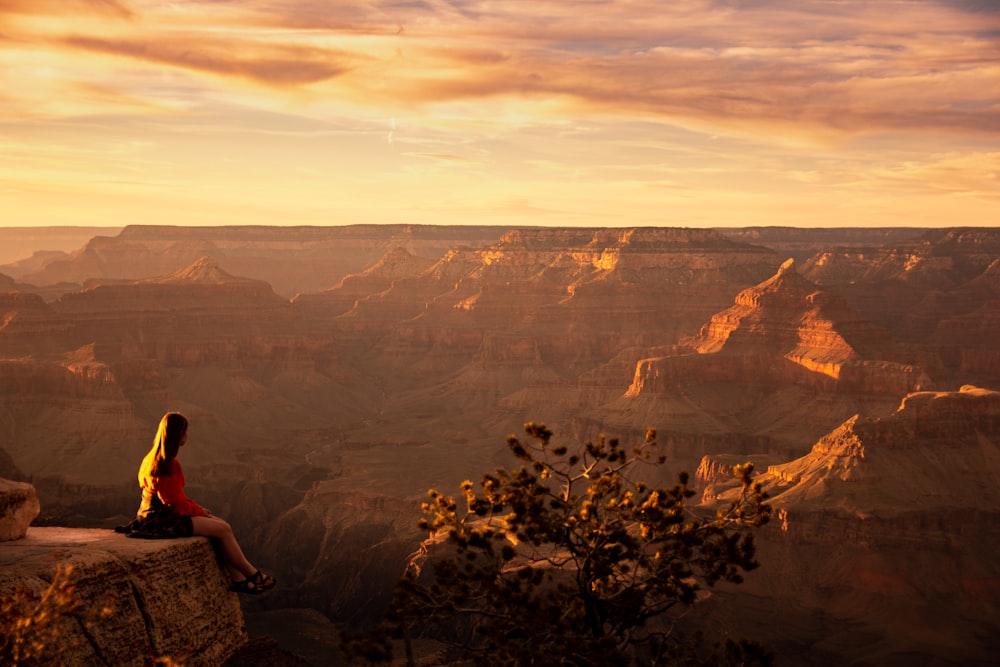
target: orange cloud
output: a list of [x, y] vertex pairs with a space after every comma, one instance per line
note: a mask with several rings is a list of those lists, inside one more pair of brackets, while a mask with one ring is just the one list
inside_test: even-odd
[[[104, 183], [126, 183], [141, 173], [190, 198], [189, 207], [218, 221], [251, 198], [280, 218], [286, 205], [322, 225], [329, 209], [396, 220], [422, 213], [424, 222], [454, 215], [468, 222], [492, 211], [508, 223], [549, 210], [549, 220], [606, 223], [631, 207], [624, 223], [661, 224], [664, 210], [676, 212], [675, 222], [793, 224], [806, 209], [825, 223], [876, 215], [895, 224], [929, 224], [960, 200], [970, 220], [992, 219], [1000, 132], [1000, 4], [983, 0], [876, 2], [863, 0], [616, 0], [590, 2], [449, 0], [0, 0], [0, 124], [24, 146], [21, 159], [0, 167], [0, 207], [54, 221], [56, 198], [16, 199], [44, 182], [75, 192], [98, 212], [107, 198], [91, 195], [90, 176], [100, 171]], [[22, 168], [36, 145], [49, 146], [33, 172]], [[157, 208], [135, 194], [135, 216]], [[105, 145], [130, 146], [111, 156]]]
[[367, 0], [253, 0], [177, 1], [164, 5], [112, 0], [0, 0], [0, 12], [74, 16], [77, 12], [134, 18], [127, 35], [117, 23], [90, 23], [66, 37], [49, 23], [27, 28], [22, 35], [62, 46], [228, 77], [238, 77], [285, 89], [338, 81], [317, 93], [361, 105], [431, 105], [501, 97], [563, 101], [562, 110], [659, 117], [668, 121], [733, 128], [785, 125], [806, 133], [846, 134], [938, 128], [977, 133], [998, 132], [995, 92], [1000, 14], [991, 4], [972, 1], [887, 3], [776, 0], [736, 3], [719, 0], [637, 0], [586, 4], [546, 0], [501, 4], [469, 0], [406, 2]]
[[348, 70], [348, 66], [337, 62], [339, 56], [331, 51], [296, 45], [272, 45], [215, 40], [198, 37], [176, 36], [168, 40], [146, 41], [122, 39], [107, 39], [83, 36], [70, 36], [61, 41], [66, 45], [85, 50], [127, 57], [220, 75], [239, 76], [272, 85], [298, 85], [322, 81], [338, 76]]
[[0, 15], [7, 14], [42, 14], [63, 15], [76, 13], [80, 11], [101, 13], [113, 15], [124, 18], [131, 18], [134, 14], [130, 8], [117, 0], [0, 0]]

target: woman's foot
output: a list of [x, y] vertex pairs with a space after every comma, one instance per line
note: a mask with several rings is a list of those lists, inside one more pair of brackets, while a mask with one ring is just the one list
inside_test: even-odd
[[254, 574], [241, 580], [233, 580], [230, 586], [230, 590], [240, 593], [255, 594], [260, 594], [276, 585], [276, 579], [258, 570]]

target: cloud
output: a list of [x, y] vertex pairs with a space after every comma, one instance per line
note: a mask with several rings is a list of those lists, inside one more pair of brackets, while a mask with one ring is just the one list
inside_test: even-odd
[[871, 175], [880, 189], [894, 189], [916, 196], [932, 192], [943, 193], [954, 196], [975, 197], [995, 204], [1000, 202], [1000, 152], [971, 152], [959, 153], [935, 154], [920, 162], [903, 162], [874, 169]]
[[906, 3], [830, 2], [799, 0], [624, 0], [568, 3], [552, 0], [498, 4], [484, 0], [175, 0], [165, 3], [142, 0], [0, 0], [0, 12], [88, 18], [78, 24], [41, 19], [1, 31], [11, 40], [29, 40], [43, 50], [58, 47], [129, 58], [155, 69], [164, 66], [252, 81], [287, 91], [306, 86], [320, 99], [336, 99], [356, 107], [375, 106], [392, 114], [401, 106], [432, 114], [442, 105], [517, 100], [537, 111], [542, 102], [551, 113], [595, 113], [660, 119], [693, 127], [755, 133], [782, 126], [791, 134], [829, 136], [932, 129], [992, 134], [1000, 130], [995, 112], [996, 53], [1000, 50], [1000, 16], [991, 3], [972, 0], [915, 0]]
[[339, 76], [349, 69], [347, 65], [337, 62], [337, 55], [328, 50], [295, 45], [270, 45], [178, 36], [168, 40], [147, 41], [123, 39], [107, 39], [77, 35], [64, 38], [61, 43], [78, 49], [126, 57], [219, 75], [245, 77], [261, 83], [280, 86], [290, 86], [313, 83]]
[[0, 0], [0, 17], [4, 14], [69, 15], [83, 12], [113, 15], [122, 18], [131, 18], [135, 15], [129, 7], [118, 0]]
[[498, 94], [565, 95], [597, 109], [732, 123], [781, 123], [841, 132], [859, 132], [935, 128], [995, 133], [1000, 129], [990, 101], [995, 101], [997, 39], [983, 32], [984, 24], [928, 4], [911, 18], [872, 9], [832, 16], [831, 6], [861, 7], [850, 3], [806, 3], [801, 10], [776, 3], [759, 3], [761, 10], [672, 16], [668, 22], [656, 18], [629, 36], [643, 45], [612, 51], [585, 48], [589, 41], [599, 39], [590, 24], [558, 28], [558, 39], [538, 40], [533, 48], [516, 51], [503, 68], [484, 67], [467, 77], [428, 77], [410, 88], [412, 95], [439, 98]]

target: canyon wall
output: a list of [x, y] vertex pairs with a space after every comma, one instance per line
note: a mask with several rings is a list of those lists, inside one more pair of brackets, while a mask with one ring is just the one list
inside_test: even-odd
[[[748, 575], [745, 587], [723, 587], [717, 599], [698, 612], [712, 617], [709, 623], [734, 628], [775, 645], [784, 664], [990, 664], [1000, 646], [1000, 566], [994, 557], [1000, 543], [1000, 489], [994, 479], [1000, 459], [1000, 392], [967, 386], [956, 392], [920, 392], [908, 395], [895, 412], [883, 417], [853, 417], [820, 439], [805, 457], [769, 466], [759, 477], [771, 497], [775, 518], [758, 536], [760, 569]], [[727, 486], [705, 461], [708, 500], [728, 498]]]
[[41, 285], [60, 283], [82, 283], [89, 279], [134, 279], [168, 274], [187, 266], [203, 256], [213, 257], [230, 273], [266, 280], [278, 293], [288, 297], [299, 293], [320, 291], [336, 284], [345, 276], [365, 269], [392, 247], [402, 247], [417, 255], [436, 259], [456, 245], [477, 246], [497, 240], [503, 228], [476, 226], [354, 225], [335, 227], [260, 227], [256, 226], [182, 227], [133, 225], [124, 228], [115, 236], [94, 235], [81, 247], [73, 251], [0, 266], [0, 272], [25, 282]]
[[13, 227], [5, 225], [0, 228], [0, 265], [14, 263], [16, 272], [19, 267], [26, 271], [40, 262], [59, 256], [64, 256], [68, 253], [77, 249], [96, 236], [116, 234], [121, 228], [105, 227]]
[[[602, 433], [638, 441], [654, 426], [669, 458], [659, 481], [671, 482], [682, 468], [693, 472], [709, 454], [702, 477], [707, 496], [733, 457], [758, 461], [760, 469], [808, 455], [817, 441], [852, 418], [884, 419], [914, 390], [955, 391], [965, 383], [1000, 389], [997, 303], [1000, 232], [993, 230], [892, 231], [838, 230], [526, 229], [425, 227], [259, 228], [180, 228], [135, 226], [21, 273], [0, 286], [0, 471], [35, 484], [44, 510], [35, 525], [111, 526], [129, 517], [138, 503], [136, 469], [165, 410], [182, 410], [191, 420], [190, 442], [182, 453], [190, 495], [232, 521], [252, 560], [287, 582], [268, 605], [313, 607], [342, 622], [361, 623], [376, 615], [403, 563], [422, 537], [414, 526], [427, 488], [454, 493], [462, 480], [511, 462], [503, 441], [529, 421], [545, 421], [562, 444], [575, 446]], [[968, 532], [987, 515], [961, 509]], [[803, 572], [823, 552], [803, 550]]]

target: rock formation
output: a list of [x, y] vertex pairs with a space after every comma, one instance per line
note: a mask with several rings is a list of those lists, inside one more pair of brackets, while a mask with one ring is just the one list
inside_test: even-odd
[[[69, 585], [64, 590], [70, 604], [33, 631], [41, 635], [50, 630], [59, 641], [46, 647], [45, 662], [63, 665], [147, 665], [159, 658], [169, 658], [186, 665], [221, 666], [247, 639], [237, 595], [228, 590], [227, 578], [222, 572], [207, 538], [171, 540], [135, 540], [108, 530], [32, 527], [24, 539], [0, 544], [0, 595], [6, 600], [38, 600], [54, 581]], [[49, 604], [58, 611], [58, 601], [50, 599]]]
[[95, 236], [82, 247], [63, 257], [57, 256], [24, 265], [4, 265], [0, 270], [26, 282], [42, 285], [64, 282], [81, 283], [87, 279], [133, 279], [172, 273], [207, 255], [215, 257], [228, 272], [263, 280], [287, 298], [299, 293], [322, 291], [336, 284], [346, 275], [364, 270], [392, 247], [402, 247], [417, 255], [437, 259], [455, 245], [477, 245], [492, 242], [503, 232], [502, 228], [474, 226], [354, 225], [337, 227], [269, 227], [247, 226], [205, 227], [128, 226], [115, 236]]
[[[893, 414], [880, 418], [855, 416], [819, 440], [810, 453], [794, 461], [770, 466], [760, 477], [772, 498], [776, 518], [758, 538], [760, 569], [749, 576], [745, 588], [725, 591], [706, 613], [718, 614], [712, 622], [775, 644], [786, 665], [808, 660], [809, 664], [989, 664], [1000, 645], [1000, 567], [995, 557], [1000, 544], [1000, 489], [995, 478], [1000, 462], [1000, 393], [969, 386], [955, 392], [920, 392], [909, 395]], [[707, 489], [712, 498], [724, 485]]]
[[[697, 335], [685, 340], [670, 354], [638, 361], [631, 384], [607, 415], [608, 421], [631, 419], [638, 413], [662, 429], [703, 436], [737, 434], [767, 437], [770, 442], [748, 440], [736, 449], [710, 446], [708, 451], [747, 454], [788, 453], [809, 442], [858, 410], [874, 415], [895, 404], [899, 396], [932, 382], [924, 370], [910, 361], [908, 352], [894, 344], [886, 331], [867, 322], [836, 295], [820, 289], [796, 272], [794, 260], [787, 260], [772, 277], [737, 294], [734, 305], [713, 315]], [[691, 448], [671, 453], [691, 466], [707, 450], [700, 444], [701, 452]]]
[[28, 484], [0, 478], [0, 542], [22, 539], [25, 535], [29, 525], [39, 512], [39, 504], [33, 487]]
[[[502, 440], [527, 421], [544, 421], [567, 446], [607, 433], [627, 441], [655, 427], [670, 459], [661, 482], [672, 482], [679, 468], [698, 472], [710, 499], [731, 461], [752, 458], [761, 470], [801, 457], [823, 436], [856, 414], [859, 424], [891, 414], [906, 393], [918, 389], [953, 390], [967, 382], [1000, 387], [1000, 359], [997, 355], [998, 250], [994, 230], [946, 230], [910, 236], [911, 231], [825, 230], [529, 229], [356, 226], [337, 228], [128, 228], [116, 236], [97, 238], [73, 254], [39, 264], [0, 285], [0, 469], [34, 484], [43, 507], [35, 525], [111, 526], [136, 510], [135, 470], [164, 411], [176, 408], [191, 417], [192, 436], [183, 454], [190, 495], [232, 521], [253, 560], [287, 582], [272, 600], [281, 605], [310, 605], [339, 620], [367, 619], [385, 597], [401, 561], [419, 539], [414, 526], [427, 487], [453, 492], [460, 481], [509, 462]], [[962, 509], [968, 532], [993, 518]], [[806, 571], [830, 546], [803, 551]], [[814, 256], [779, 268], [782, 258], [808, 252]], [[997, 472], [996, 463], [983, 458], [982, 469]], [[52, 280], [75, 280], [61, 292]], [[791, 569], [793, 556], [774, 556]], [[801, 623], [821, 622], [803, 612]]]
[[704, 230], [639, 229], [635, 230], [524, 230], [507, 233], [498, 243], [479, 250], [455, 250], [418, 277], [397, 282], [389, 289], [361, 302], [343, 317], [343, 325], [369, 342], [373, 365], [384, 359], [388, 373], [414, 384], [427, 374], [452, 375], [458, 399], [495, 401], [533, 384], [565, 383], [602, 366], [624, 349], [671, 344], [694, 329], [738, 290], [771, 274], [776, 263], [772, 253], [762, 248], [737, 244]]
[[[962, 346], [971, 340], [990, 341], [996, 330], [988, 310], [1000, 297], [997, 260], [1000, 256], [1000, 229], [981, 229], [930, 230], [917, 240], [880, 247], [833, 249], [818, 253], [803, 266], [802, 274], [824, 288], [835, 290], [866, 318], [888, 330], [896, 340], [909, 343], [941, 356], [943, 369], [950, 372], [953, 386], [969, 380], [965, 373], [970, 369], [950, 342], [949, 335], [959, 334], [954, 346]], [[996, 366], [980, 371], [977, 381], [993, 383], [1000, 379]], [[984, 308], [982, 319], [976, 313]]]
[[733, 240], [768, 247], [785, 257], [791, 257], [801, 264], [818, 253], [824, 253], [833, 248], [845, 249], [856, 248], [868, 249], [910, 242], [926, 234], [926, 230], [921, 228], [867, 228], [851, 227], [829, 228], [787, 227], [771, 226], [773, 227], [736, 227], [715, 229], [721, 234]]
[[374, 493], [345, 492], [342, 486], [333, 480], [316, 483], [297, 505], [280, 515], [264, 534], [257, 548], [266, 553], [280, 553], [286, 556], [281, 587], [269, 593], [269, 603], [317, 609], [345, 623], [360, 624], [377, 621], [390, 599], [393, 584], [402, 573], [402, 565], [425, 534], [417, 528], [413, 503]]
[[292, 302], [301, 309], [307, 311], [314, 317], [320, 320], [331, 318], [351, 310], [358, 301], [383, 292], [393, 286], [396, 281], [416, 277], [431, 267], [435, 262], [431, 259], [414, 255], [402, 247], [393, 247], [379, 261], [359, 273], [347, 275], [336, 285], [322, 292], [296, 295]]
[[22, 267], [27, 271], [36, 266], [35, 261], [46, 261], [81, 247], [90, 239], [96, 236], [113, 234], [119, 232], [121, 228], [105, 227], [14, 227], [5, 225], [0, 228], [0, 264], [11, 264], [15, 267], [16, 275], [22, 275], [24, 271], [17, 271], [17, 267]]
[[[767, 368], [752, 369], [746, 376], [764, 384], [811, 383], [825, 387], [838, 387], [860, 393], [904, 394], [930, 382], [930, 378], [911, 365], [889, 361], [886, 357], [901, 356], [894, 348], [886, 331], [872, 325], [847, 306], [846, 302], [837, 296], [819, 289], [795, 271], [793, 260], [787, 260], [772, 278], [737, 295], [734, 306], [713, 316], [711, 320], [689, 344], [698, 354], [722, 354], [733, 359], [752, 360], [761, 356], [770, 357]], [[640, 395], [646, 386], [645, 377], [652, 372], [661, 377], [665, 374], [646, 369], [638, 371], [629, 394]], [[777, 361], [778, 357], [807, 371], [803, 373]], [[785, 377], [767, 377], [774, 372]]]

